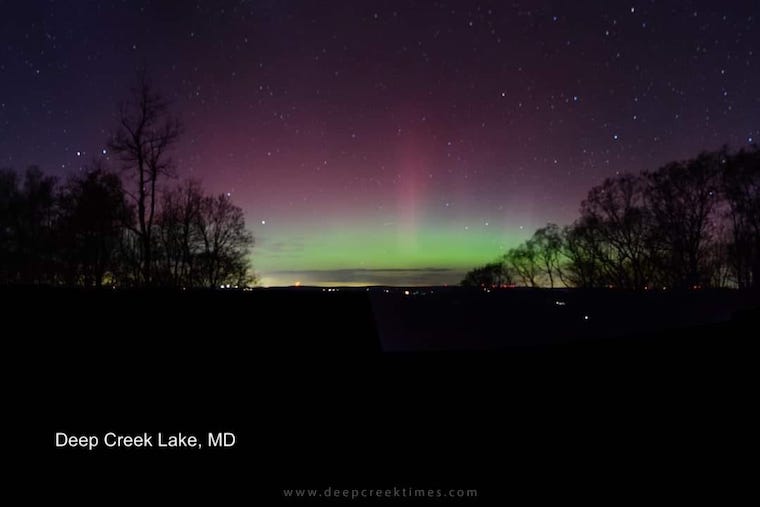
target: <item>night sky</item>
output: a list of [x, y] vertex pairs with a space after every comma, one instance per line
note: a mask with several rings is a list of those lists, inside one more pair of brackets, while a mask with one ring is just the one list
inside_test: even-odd
[[185, 132], [174, 154], [179, 176], [200, 179], [208, 191], [228, 193], [242, 207], [257, 241], [253, 262], [263, 284], [456, 284], [465, 270], [493, 259], [547, 222], [571, 223], [587, 190], [611, 174], [648, 169], [727, 144], [736, 149], [760, 139], [760, 13], [757, 0], [737, 1], [426, 1], [24, 1], [0, 1], [0, 165], [22, 169], [31, 163], [63, 178], [98, 156], [108, 157], [106, 143], [116, 124], [117, 103], [125, 98], [139, 67], [145, 67], [183, 120]]

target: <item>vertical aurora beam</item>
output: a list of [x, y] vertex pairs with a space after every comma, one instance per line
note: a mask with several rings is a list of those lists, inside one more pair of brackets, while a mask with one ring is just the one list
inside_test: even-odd
[[416, 133], [411, 133], [406, 135], [398, 150], [398, 164], [399, 172], [396, 191], [397, 201], [397, 244], [399, 253], [410, 258], [415, 258], [419, 253], [419, 238], [420, 224], [424, 219], [420, 214], [420, 210], [424, 209], [426, 194], [426, 183], [424, 175], [430, 172], [430, 162], [426, 144], [420, 135]]
[[397, 185], [397, 207], [396, 216], [398, 221], [397, 230], [397, 246], [400, 253], [413, 256], [417, 252], [418, 244], [417, 240], [418, 224], [418, 201], [421, 191], [418, 179], [418, 161], [409, 154], [405, 154], [399, 164], [399, 175]]

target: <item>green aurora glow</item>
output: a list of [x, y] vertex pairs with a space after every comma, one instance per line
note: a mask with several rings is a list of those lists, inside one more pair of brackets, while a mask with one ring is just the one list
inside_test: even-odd
[[[260, 283], [265, 286], [293, 285], [299, 282], [305, 285], [404, 285], [457, 284], [465, 272], [473, 267], [496, 259], [508, 248], [514, 246], [527, 237], [527, 233], [518, 229], [519, 234], [488, 226], [472, 227], [466, 226], [453, 227], [449, 223], [447, 227], [423, 227], [416, 231], [405, 231], [392, 227], [384, 227], [370, 231], [365, 228], [335, 228], [311, 232], [304, 230], [263, 240], [254, 255], [254, 262], [257, 272], [262, 274]], [[346, 281], [335, 275], [350, 270], [360, 271], [364, 278]], [[388, 270], [385, 277], [373, 275]]]

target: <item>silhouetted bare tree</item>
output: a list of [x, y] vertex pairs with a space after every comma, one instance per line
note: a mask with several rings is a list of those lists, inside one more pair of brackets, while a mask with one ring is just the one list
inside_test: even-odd
[[566, 280], [569, 285], [586, 288], [601, 286], [605, 284], [604, 270], [599, 260], [602, 241], [598, 233], [599, 228], [588, 218], [580, 218], [574, 224], [563, 229], [563, 256], [566, 260], [562, 268]]
[[198, 224], [201, 219], [201, 212], [204, 196], [199, 184], [192, 181], [188, 181], [172, 190], [164, 193], [161, 202], [161, 210], [157, 222], [157, 239], [161, 255], [159, 274], [163, 285], [190, 287], [195, 285], [194, 279], [197, 275], [196, 257], [198, 253], [198, 242], [199, 238]]
[[0, 171], [0, 225], [2, 229], [0, 236], [0, 246], [3, 265], [0, 271], [5, 281], [9, 283], [44, 283], [53, 281], [56, 276], [54, 238], [54, 229], [57, 210], [57, 202], [55, 194], [56, 182], [55, 177], [45, 176], [38, 167], [32, 166], [26, 170], [22, 180], [11, 170]]
[[728, 215], [731, 238], [729, 249], [729, 258], [737, 285], [742, 288], [760, 288], [760, 148], [756, 145], [750, 150], [742, 150], [728, 159], [722, 180], [723, 193], [728, 207]]
[[130, 99], [119, 107], [119, 125], [109, 145], [111, 150], [118, 155], [133, 182], [133, 186], [127, 193], [135, 200], [137, 215], [137, 225], [136, 231], [140, 247], [140, 261], [142, 281], [146, 286], [152, 284], [153, 251], [153, 227], [157, 209], [157, 185], [161, 177], [171, 174], [172, 164], [168, 154], [180, 134], [180, 123], [170, 113], [167, 101], [150, 85], [145, 74], [140, 74], [137, 86], [132, 90]]
[[461, 283], [462, 286], [469, 287], [498, 287], [506, 285], [511, 285], [514, 283], [507, 267], [503, 262], [494, 262], [472, 270], [467, 273]]
[[[12, 170], [0, 170], [0, 283], [52, 283], [73, 286], [99, 287], [105, 284], [121, 287], [143, 286], [145, 272], [142, 239], [135, 223], [134, 207], [128, 200], [119, 176], [106, 170], [100, 160], [82, 173], [72, 176], [60, 191], [56, 191], [56, 179], [44, 176], [38, 168], [29, 168], [22, 179]], [[151, 281], [154, 286], [203, 287], [235, 286], [244, 287], [256, 282], [250, 267], [250, 253], [254, 237], [246, 230], [243, 211], [226, 195], [206, 196], [197, 182], [187, 182], [163, 194], [151, 226]]]
[[126, 202], [120, 178], [115, 174], [107, 172], [100, 164], [70, 179], [60, 197], [60, 214], [58, 228], [60, 251], [68, 284], [100, 287], [108, 273], [112, 284], [115, 270], [115, 253], [120, 243], [123, 229], [133, 224], [133, 211]]
[[0, 169], [0, 282], [7, 283], [15, 281], [18, 259], [18, 246], [17, 242], [18, 228], [17, 224], [21, 198], [17, 173], [10, 169]]
[[593, 188], [581, 205], [581, 218], [583, 227], [587, 229], [584, 234], [589, 252], [601, 269], [608, 284], [626, 288], [641, 288], [645, 286], [650, 275], [651, 217], [645, 205], [644, 198], [646, 188], [642, 178], [632, 175], [624, 175], [613, 178], [609, 178], [600, 185]]
[[663, 284], [674, 287], [688, 287], [708, 284], [712, 276], [709, 272], [708, 251], [711, 244], [716, 217], [714, 213], [719, 200], [721, 168], [725, 166], [728, 154], [724, 151], [703, 153], [693, 160], [672, 163], [652, 173], [645, 173], [648, 185], [646, 192], [646, 205], [653, 219], [653, 238], [656, 243], [655, 250], [649, 257], [658, 264], [658, 273]]
[[564, 282], [562, 268], [562, 249], [563, 241], [561, 229], [555, 224], [550, 223], [536, 231], [530, 241], [536, 250], [539, 263], [543, 272], [548, 280], [549, 286], [553, 288], [556, 282]]
[[253, 244], [253, 237], [245, 228], [243, 211], [233, 204], [227, 195], [222, 195], [203, 197], [197, 221], [197, 230], [200, 246], [198, 257], [199, 269], [203, 285], [214, 288], [223, 285], [246, 285], [250, 283], [249, 275], [248, 255]]
[[540, 255], [537, 246], [532, 240], [529, 240], [515, 248], [508, 250], [504, 257], [505, 264], [518, 280], [525, 286], [536, 287], [540, 285], [541, 264]]

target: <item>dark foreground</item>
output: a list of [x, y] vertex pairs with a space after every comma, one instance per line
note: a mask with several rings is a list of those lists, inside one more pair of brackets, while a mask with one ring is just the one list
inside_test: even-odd
[[[3, 290], [4, 318], [17, 330], [3, 332], [12, 405], [5, 418], [18, 425], [19, 468], [29, 497], [48, 492], [105, 505], [132, 495], [146, 502], [164, 498], [188, 497], [217, 505], [284, 502], [296, 505], [312, 501], [284, 499], [284, 488], [475, 488], [481, 502], [532, 499], [595, 500], [714, 498], [725, 502], [751, 474], [746, 462], [755, 365], [752, 346], [758, 331], [757, 295], [732, 292], [651, 293], [638, 295], [605, 291], [465, 291], [457, 289], [343, 290], [282, 289], [245, 292], [86, 292], [43, 289]], [[116, 432], [235, 432], [239, 442], [231, 449], [177, 450], [56, 450], [53, 435], [57, 430], [74, 434]], [[427, 500], [428, 505], [468, 503], [473, 501]], [[405, 504], [407, 500], [391, 499], [379, 504]]]

